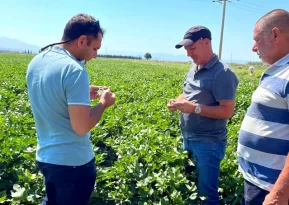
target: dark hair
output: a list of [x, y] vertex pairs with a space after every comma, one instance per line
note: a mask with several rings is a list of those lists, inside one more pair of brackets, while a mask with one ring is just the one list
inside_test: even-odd
[[270, 33], [274, 27], [275, 27], [279, 28], [281, 32], [289, 32], [289, 12], [285, 10], [281, 9], [276, 9], [267, 13], [263, 16], [257, 21], [257, 25], [259, 22], [261, 25], [261, 31], [265, 33]]
[[104, 30], [101, 28], [98, 20], [95, 20], [95, 18], [89, 15], [85, 14], [78, 14], [74, 16], [73, 16], [66, 25], [64, 29], [64, 31], [61, 42], [57, 43], [50, 44], [41, 49], [41, 51], [42, 51], [49, 47], [54, 45], [67, 43], [74, 40], [78, 38], [82, 35], [86, 35], [88, 38], [90, 42], [91, 38], [97, 39], [98, 35], [98, 33], [104, 34]]

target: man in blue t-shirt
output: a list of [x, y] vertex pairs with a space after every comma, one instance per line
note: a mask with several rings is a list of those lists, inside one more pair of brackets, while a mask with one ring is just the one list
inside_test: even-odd
[[184, 38], [175, 48], [180, 48], [184, 46], [187, 52], [187, 56], [191, 57], [194, 61], [188, 73], [184, 83], [183, 93], [175, 99], [171, 99], [167, 106], [172, 111], [181, 110], [181, 129], [184, 140], [184, 149], [196, 158], [197, 162], [198, 180], [198, 188], [199, 194], [206, 197], [206, 199], [203, 204], [208, 205], [220, 204], [218, 190], [218, 180], [220, 169], [220, 163], [225, 154], [227, 129], [226, 128], [226, 120], [232, 117], [234, 110], [236, 91], [239, 82], [236, 76], [228, 66], [219, 61], [218, 57], [213, 53], [211, 43], [211, 33], [209, 29], [203, 26], [194, 26], [186, 32]]
[[[99, 89], [104, 89], [100, 86], [90, 86], [89, 83], [88, 73], [83, 64], [91, 59], [96, 58], [98, 50], [101, 46], [103, 31], [98, 22], [91, 16], [84, 14], [77, 14], [66, 25], [61, 42], [49, 45], [40, 53], [32, 59], [28, 66], [27, 73], [27, 83], [29, 99], [35, 121], [38, 141], [37, 145], [36, 158], [39, 167], [45, 178], [46, 196], [42, 204], [53, 205], [84, 205], [89, 203], [89, 199], [94, 187], [96, 176], [96, 169], [93, 150], [90, 138], [90, 130], [98, 123], [102, 116], [104, 110], [115, 103], [115, 95], [110, 91], [104, 87], [105, 91], [100, 95], [98, 93]], [[100, 98], [97, 105], [91, 106], [90, 100]]]

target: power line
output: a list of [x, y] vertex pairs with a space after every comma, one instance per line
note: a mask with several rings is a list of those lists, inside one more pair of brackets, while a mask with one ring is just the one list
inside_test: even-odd
[[253, 10], [259, 12], [263, 12], [264, 10], [265, 9], [260, 10], [262, 9], [258, 8], [246, 5], [247, 4], [243, 4], [243, 2], [238, 1], [233, 3], [239, 6], [244, 8]]
[[252, 8], [241, 5], [236, 3], [232, 3], [231, 5], [236, 8], [237, 8], [248, 11], [255, 13], [265, 14], [263, 13], [265, 12], [263, 12], [260, 10], [259, 10]]
[[[241, 0], [243, 2], [248, 4], [258, 6], [256, 7], [261, 7], [272, 10], [274, 9], [261, 5], [257, 4], [250, 2], [249, 2], [245, 0]], [[237, 0], [239, 1], [241, 1], [239, 0]]]
[[[221, 59], [222, 55], [222, 49], [223, 39], [224, 27], [225, 19], [226, 7], [226, 3], [228, 2], [232, 3], [231, 0], [213, 0], [213, 2], [217, 2], [223, 4], [222, 22], [221, 27], [220, 43], [219, 48], [219, 59]], [[238, 4], [234, 2], [232, 5], [244, 10], [250, 11], [256, 13], [263, 13], [262, 11], [256, 8], [246, 5]], [[246, 1], [242, 0], [241, 1], [251, 4], [249, 5], [255, 5], [259, 7], [263, 7], [269, 9], [268, 7], [261, 6], [250, 2], [250, 3]], [[236, 1], [240, 1], [241, 0], [238, 0]]]
[[210, 3], [212, 2], [201, 0], [192, 0], [194, 1], [198, 1], [204, 3]]
[[201, 2], [206, 4], [207, 3], [211, 4], [212, 0], [191, 0], [194, 2]]

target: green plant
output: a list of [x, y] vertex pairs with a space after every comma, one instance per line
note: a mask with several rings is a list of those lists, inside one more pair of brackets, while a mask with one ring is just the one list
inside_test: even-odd
[[[198, 204], [200, 199], [197, 192], [195, 171], [189, 172], [185, 167], [192, 164], [182, 146], [182, 139], [179, 128], [179, 114], [169, 112], [166, 106], [168, 100], [181, 94], [184, 78], [189, 68], [189, 63], [174, 63], [133, 60], [105, 59], [100, 58], [87, 63], [87, 68], [89, 72], [91, 84], [109, 86], [116, 95], [116, 104], [107, 110], [98, 125], [93, 129], [91, 139], [95, 149], [97, 168], [97, 178], [94, 192], [91, 198], [91, 204]], [[25, 80], [26, 68], [33, 55], [15, 54], [0, 54], [1, 81], [0, 100], [0, 197], [0, 204], [39, 204], [44, 194], [43, 178], [35, 164], [36, 132], [33, 117], [28, 99]], [[250, 103], [251, 95], [258, 83], [262, 70], [258, 70], [254, 76], [249, 76], [247, 70], [238, 65], [232, 66], [240, 79], [237, 95], [235, 113], [232, 119], [228, 123], [228, 144], [226, 156], [221, 165], [220, 188], [220, 196], [223, 204], [239, 204], [243, 193], [243, 180], [237, 169], [236, 155], [238, 131], [247, 108]]]

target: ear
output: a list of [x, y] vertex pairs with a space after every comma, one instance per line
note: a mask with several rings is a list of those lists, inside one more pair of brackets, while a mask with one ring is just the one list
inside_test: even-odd
[[81, 46], [87, 45], [87, 37], [85, 35], [81, 35], [78, 39], [77, 43], [78, 45], [78, 47], [83, 47]]
[[275, 42], [279, 42], [280, 41], [281, 33], [279, 28], [275, 27], [272, 29], [272, 32], [274, 39]]
[[206, 38], [207, 39], [204, 39], [205, 46], [208, 47], [210, 44], [210, 40]]

